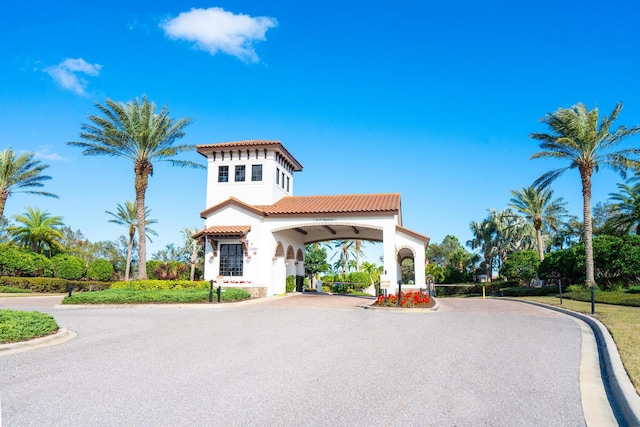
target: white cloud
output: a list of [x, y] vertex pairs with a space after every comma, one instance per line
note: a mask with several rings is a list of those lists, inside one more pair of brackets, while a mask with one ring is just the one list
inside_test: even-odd
[[50, 145], [39, 146], [39, 150], [34, 152], [36, 158], [45, 160], [54, 161], [68, 161], [69, 159], [63, 157], [56, 153], [50, 152], [52, 146]]
[[54, 66], [47, 67], [43, 70], [50, 75], [56, 83], [57, 83], [63, 88], [82, 96], [86, 95], [86, 89], [88, 82], [80, 75], [98, 76], [102, 65], [98, 64], [91, 64], [80, 58], [68, 58]]
[[193, 9], [188, 12], [184, 12], [175, 17], [164, 22], [160, 25], [164, 30], [166, 35], [175, 39], [182, 39], [194, 42], [197, 47], [214, 55], [221, 52], [234, 56], [246, 62], [257, 62], [259, 59], [253, 47], [253, 42], [266, 40], [265, 34], [267, 30], [277, 25], [277, 21], [273, 18], [267, 17], [253, 17], [242, 14], [234, 14], [221, 8], [214, 7], [206, 9]]

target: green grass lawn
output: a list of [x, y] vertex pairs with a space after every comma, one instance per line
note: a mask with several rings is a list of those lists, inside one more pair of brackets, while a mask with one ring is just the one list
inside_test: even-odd
[[52, 316], [44, 313], [32, 311], [20, 311], [0, 309], [0, 344], [17, 342], [27, 340], [52, 334], [58, 330], [58, 326]]
[[[624, 366], [637, 392], [640, 393], [640, 350], [640, 307], [635, 307], [596, 303], [595, 309], [596, 313], [594, 317], [605, 325], [614, 339]], [[521, 299], [539, 302], [586, 314], [591, 314], [591, 302], [586, 302], [564, 299], [561, 306], [559, 297], [551, 296], [544, 297], [522, 297]]]

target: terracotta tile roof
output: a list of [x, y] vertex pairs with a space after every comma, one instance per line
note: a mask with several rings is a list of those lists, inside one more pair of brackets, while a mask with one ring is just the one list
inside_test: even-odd
[[225, 237], [242, 236], [249, 232], [252, 226], [246, 225], [223, 225], [219, 226], [213, 226], [199, 231], [191, 236], [194, 240], [204, 235], [218, 237]]
[[217, 150], [228, 149], [263, 149], [272, 148], [279, 152], [289, 160], [296, 171], [300, 171], [304, 168], [293, 155], [284, 147], [280, 141], [274, 140], [245, 140], [243, 141], [224, 142], [208, 144], [196, 145], [196, 151], [202, 155], [207, 157], [207, 153]]
[[387, 194], [369, 194], [347, 195], [311, 196], [294, 196], [284, 197], [272, 205], [253, 206], [258, 210], [262, 210], [267, 216], [273, 215], [318, 214], [361, 213], [392, 212], [400, 213], [401, 203], [401, 198], [399, 193], [391, 193]]

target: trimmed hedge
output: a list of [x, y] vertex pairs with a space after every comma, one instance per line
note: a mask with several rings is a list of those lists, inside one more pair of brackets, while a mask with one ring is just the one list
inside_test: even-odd
[[210, 283], [206, 281], [173, 280], [157, 280], [150, 279], [144, 280], [123, 281], [112, 283], [110, 289], [128, 289], [137, 291], [148, 290], [173, 290], [196, 289], [209, 289]]
[[[626, 292], [602, 291], [596, 290], [595, 295], [595, 302], [599, 303], [629, 306], [640, 307], [640, 295]], [[591, 302], [591, 294], [590, 290], [585, 290], [583, 291], [576, 291], [563, 294], [565, 298], [586, 302]]]
[[28, 289], [34, 292], [53, 293], [63, 293], [67, 292], [70, 285], [74, 287], [74, 291], [87, 291], [108, 289], [112, 283], [107, 282], [89, 281], [67, 280], [59, 278], [37, 277], [20, 277], [2, 276], [0, 279], [0, 285], [10, 287], [21, 289]]
[[515, 287], [501, 288], [500, 291], [503, 296], [515, 297], [534, 296], [544, 296], [558, 294], [558, 286], [544, 286], [542, 287]]
[[[209, 303], [209, 290], [199, 289], [149, 290], [135, 290], [128, 288], [123, 288], [119, 289], [112, 289], [99, 292], [84, 293], [76, 294], [71, 297], [65, 297], [61, 304], [148, 304], [159, 303], [166, 304], [189, 303]], [[221, 295], [221, 301], [230, 302], [239, 301], [252, 298], [250, 293], [243, 289], [239, 288], [225, 288]]]

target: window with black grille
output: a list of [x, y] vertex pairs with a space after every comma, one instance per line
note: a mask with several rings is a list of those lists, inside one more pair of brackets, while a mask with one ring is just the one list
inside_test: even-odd
[[220, 244], [220, 275], [225, 276], [243, 276], [243, 246], [240, 244]]
[[243, 165], [238, 165], [236, 166], [235, 167], [235, 181], [238, 182], [245, 181], [245, 166]]

